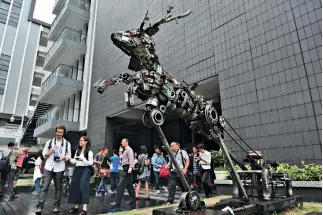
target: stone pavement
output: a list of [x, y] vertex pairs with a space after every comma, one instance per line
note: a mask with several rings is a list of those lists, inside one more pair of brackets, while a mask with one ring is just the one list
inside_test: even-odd
[[[18, 187], [18, 191], [17, 198], [9, 202], [6, 197], [0, 199], [0, 215], [6, 215], [4, 214], [15, 215], [34, 215], [36, 209], [37, 201], [37, 197], [32, 194], [34, 187]], [[109, 213], [112, 208], [109, 204], [114, 201], [114, 196], [96, 197], [93, 192], [91, 195], [90, 203], [88, 207], [88, 215], [92, 215], [99, 214]], [[152, 199], [150, 200], [143, 200], [137, 201], [135, 205], [130, 206], [128, 205], [122, 204], [122, 210], [125, 211], [136, 209], [151, 207], [164, 204], [166, 202], [161, 200]], [[52, 214], [54, 202], [54, 191], [53, 186], [51, 186], [48, 194], [44, 209], [42, 215], [48, 215]], [[69, 210], [71, 209], [72, 205], [67, 203], [67, 195], [62, 198], [62, 204], [60, 208], [60, 215], [67, 215]], [[125, 195], [124, 201], [127, 201], [129, 197]]]

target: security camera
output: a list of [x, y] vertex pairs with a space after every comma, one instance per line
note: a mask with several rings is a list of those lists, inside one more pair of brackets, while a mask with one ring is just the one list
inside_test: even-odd
[[10, 122], [14, 122], [15, 119], [13, 115], [10, 119]]

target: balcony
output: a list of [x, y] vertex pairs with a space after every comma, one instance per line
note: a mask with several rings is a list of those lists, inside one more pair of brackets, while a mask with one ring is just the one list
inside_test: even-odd
[[74, 65], [76, 59], [80, 59], [79, 58], [81, 54], [86, 54], [87, 47], [86, 46], [86, 40], [87, 36], [86, 35], [76, 31], [68, 28], [64, 28], [57, 40], [51, 47], [47, 53], [44, 62], [44, 70], [52, 71], [60, 64], [70, 65]]
[[84, 0], [64, 0], [58, 0], [60, 1], [56, 1], [58, 5], [60, 2], [64, 2], [63, 6], [59, 7], [55, 5], [54, 9], [56, 8], [60, 8], [60, 11], [56, 13], [58, 14], [52, 24], [49, 32], [49, 36], [48, 39], [52, 41], [56, 41], [60, 33], [64, 27], [68, 27], [76, 29], [83, 29], [85, 24], [89, 22], [90, 16], [90, 3]]
[[72, 67], [66, 65], [60, 64], [55, 70], [43, 83], [41, 87], [40, 102], [55, 105], [59, 105], [66, 99], [71, 95], [76, 93], [78, 91], [83, 89], [83, 81], [77, 80], [77, 77], [82, 77], [83, 73], [83, 70]]
[[58, 15], [59, 12], [64, 5], [65, 5], [66, 1], [67, 0], [55, 0], [54, 6], [52, 12], [52, 14]]
[[36, 123], [36, 127], [34, 131], [34, 137], [38, 137], [51, 138], [55, 136], [55, 128], [57, 124], [61, 124], [65, 125], [68, 131], [79, 131], [79, 114], [80, 110], [75, 108], [61, 107], [56, 106], [50, 110], [43, 115], [39, 117]]

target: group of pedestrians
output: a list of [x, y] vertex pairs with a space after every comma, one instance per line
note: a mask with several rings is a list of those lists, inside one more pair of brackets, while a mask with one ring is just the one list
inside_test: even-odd
[[[55, 200], [53, 213], [59, 213], [59, 208], [61, 204], [62, 188], [62, 180], [67, 166], [66, 163], [68, 161], [75, 166], [69, 191], [68, 202], [73, 205], [68, 214], [78, 213], [81, 215], [86, 215], [90, 198], [90, 178], [95, 175], [100, 176], [100, 181], [97, 187], [96, 195], [101, 196], [107, 193], [114, 194], [114, 202], [111, 203], [115, 211], [120, 211], [121, 204], [126, 188], [131, 199], [125, 204], [134, 204], [137, 200], [141, 200], [139, 192], [143, 184], [144, 184], [146, 194], [145, 199], [150, 200], [149, 189], [152, 174], [155, 180], [154, 188], [159, 195], [161, 186], [168, 194], [167, 204], [173, 204], [177, 185], [185, 191], [175, 167], [169, 157], [164, 155], [158, 146], [153, 147], [155, 152], [151, 158], [149, 158], [146, 146], [141, 146], [139, 155], [136, 157], [134, 152], [129, 145], [129, 140], [125, 137], [121, 142], [121, 146], [118, 151], [114, 150], [112, 156], [108, 157], [108, 148], [101, 148], [95, 156], [92, 151], [90, 139], [86, 136], [82, 136], [79, 141], [79, 145], [74, 155], [71, 152], [71, 144], [64, 137], [66, 130], [64, 125], [57, 125], [55, 138], [47, 141], [42, 151], [39, 152], [37, 157], [28, 162], [35, 164], [34, 175], [35, 189], [34, 194], [38, 195], [38, 201], [36, 214], [40, 215], [44, 207], [51, 182], [54, 179], [55, 193]], [[170, 145], [174, 156], [186, 178], [191, 168], [200, 191], [203, 187], [206, 197], [212, 197], [212, 192], [209, 186], [211, 175], [211, 153], [206, 150], [203, 144], [193, 147], [193, 154], [189, 155], [186, 150], [181, 149], [179, 143], [174, 141]], [[16, 182], [23, 171], [22, 165], [29, 152], [30, 146], [25, 146], [21, 149], [16, 148], [13, 143], [8, 143], [8, 149], [4, 151], [0, 164], [7, 162], [9, 166], [7, 171], [0, 171], [1, 177], [0, 194], [2, 194], [4, 186], [7, 183], [9, 195], [13, 198], [15, 194], [14, 189]], [[107, 178], [110, 178], [111, 186], [108, 192], [106, 188], [106, 184]], [[133, 184], [136, 179], [137, 182], [135, 191]]]
[[30, 145], [26, 145], [22, 148], [15, 147], [15, 143], [11, 142], [9, 143], [8, 144], [8, 148], [6, 149], [2, 152], [2, 156], [0, 162], [0, 194], [1, 198], [4, 194], [4, 189], [6, 184], [7, 186], [8, 193], [9, 195], [9, 199], [13, 200], [16, 194], [16, 187], [18, 179], [19, 179], [24, 172], [25, 170], [26, 162], [28, 159], [28, 151], [29, 151], [31, 147]]

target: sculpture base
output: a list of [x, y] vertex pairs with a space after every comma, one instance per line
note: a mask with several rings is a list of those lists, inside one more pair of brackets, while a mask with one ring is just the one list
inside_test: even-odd
[[[300, 196], [293, 196], [291, 197], [280, 197], [274, 198], [270, 200], [264, 200], [257, 197], [250, 197], [250, 202], [246, 203], [241, 199], [233, 199], [235, 198], [221, 200], [220, 202], [213, 206], [208, 206], [206, 210], [191, 211], [189, 215], [226, 215], [231, 213], [227, 212], [222, 211], [225, 207], [229, 207], [233, 209], [238, 209], [233, 213], [236, 215], [240, 215], [259, 214], [268, 215], [275, 211], [277, 211], [292, 207], [298, 205], [303, 206], [303, 198]], [[176, 207], [168, 207], [170, 208], [154, 209], [152, 215], [166, 215], [185, 214], [176, 212]]]

